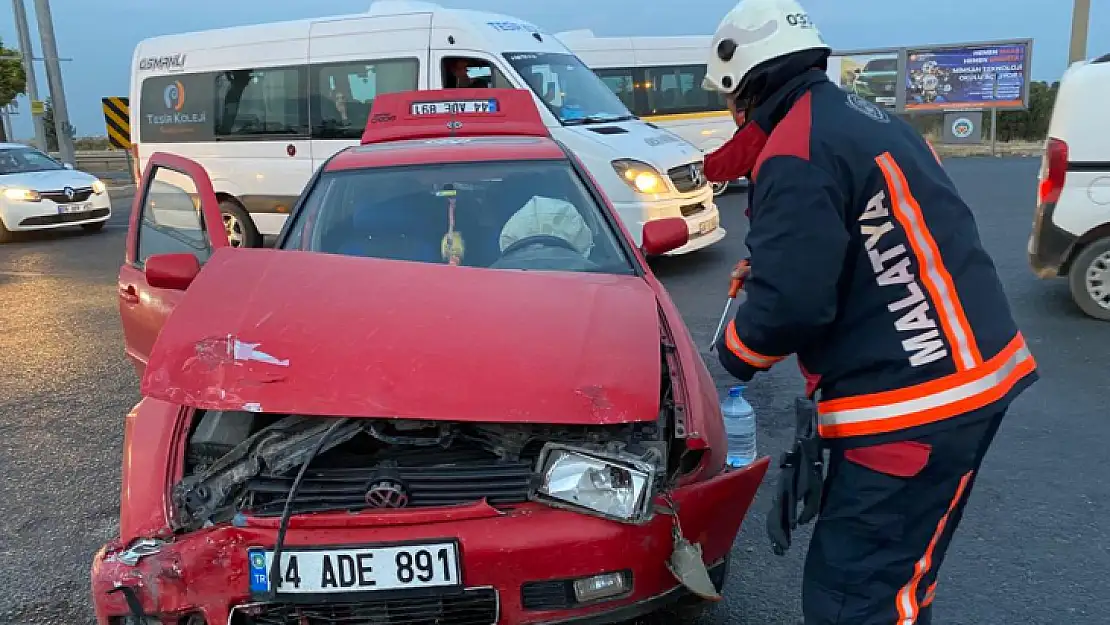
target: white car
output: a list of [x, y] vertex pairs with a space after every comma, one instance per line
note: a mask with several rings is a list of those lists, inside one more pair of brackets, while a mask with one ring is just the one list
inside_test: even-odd
[[80, 226], [88, 232], [100, 231], [111, 215], [111, 203], [105, 184], [90, 174], [78, 171], [33, 148], [20, 144], [0, 143], [0, 242], [11, 240], [13, 232]]

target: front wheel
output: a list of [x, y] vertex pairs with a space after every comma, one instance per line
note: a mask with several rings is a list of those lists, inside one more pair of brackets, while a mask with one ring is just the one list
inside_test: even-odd
[[718, 197], [724, 194], [729, 188], [730, 182], [712, 182], [711, 186], [714, 197]]
[[233, 200], [222, 200], [219, 205], [222, 218], [230, 247], [261, 247], [261, 237], [248, 212]]
[[1104, 238], [1087, 245], [1072, 262], [1068, 275], [1070, 291], [1074, 301], [1084, 313], [1099, 320], [1110, 321], [1110, 238]]

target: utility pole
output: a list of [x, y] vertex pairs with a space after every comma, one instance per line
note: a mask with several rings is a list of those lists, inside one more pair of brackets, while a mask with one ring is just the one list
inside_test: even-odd
[[1069, 56], [1069, 65], [1087, 58], [1088, 37], [1091, 0], [1074, 0], [1072, 26]]
[[34, 0], [35, 7], [46, 70], [50, 90], [54, 121], [61, 160], [71, 165], [76, 165], [75, 151], [72, 138], [70, 134], [71, 129], [54, 31], [51, 13], [48, 0]]
[[[34, 56], [32, 43], [25, 9], [24, 0], [13, 0], [13, 9], [17, 30], [22, 63], [26, 74], [26, 88], [28, 96], [32, 102], [39, 101], [37, 82], [33, 60]], [[36, 114], [32, 106], [32, 116], [35, 132], [36, 146], [45, 153], [47, 150], [46, 136], [42, 114]]]

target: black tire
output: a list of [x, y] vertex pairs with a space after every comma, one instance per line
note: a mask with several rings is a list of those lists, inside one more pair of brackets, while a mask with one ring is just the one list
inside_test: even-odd
[[219, 206], [225, 229], [228, 231], [228, 239], [232, 247], [262, 247], [262, 238], [248, 212], [234, 200], [226, 199], [221, 201]]
[[13, 232], [7, 229], [1, 218], [0, 220], [0, 244], [8, 243], [14, 240], [15, 236]]
[[1074, 301], [1085, 314], [1099, 320], [1110, 321], [1110, 238], [1104, 238], [1093, 242], [1084, 247], [1071, 263], [1068, 274], [1069, 287]]
[[103, 230], [108, 220], [92, 223], [82, 224], [81, 227], [85, 232], [90, 233], [95, 233], [99, 232]]

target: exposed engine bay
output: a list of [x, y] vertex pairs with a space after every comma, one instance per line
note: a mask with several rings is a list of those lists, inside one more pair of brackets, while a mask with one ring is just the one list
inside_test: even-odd
[[[651, 492], [657, 492], [691, 460], [682, 458], [681, 423], [676, 437], [676, 412], [668, 363], [664, 360], [660, 413], [656, 421], [608, 426], [557, 426], [538, 424], [500, 424], [360, 418], [345, 419], [329, 436], [310, 463], [290, 510], [295, 513], [462, 505], [484, 500], [493, 506], [510, 506], [531, 500], [542, 480], [537, 462], [547, 445], [565, 446], [655, 467]], [[337, 419], [328, 417], [209, 411], [194, 416], [186, 451], [184, 477], [172, 490], [174, 530], [192, 531], [211, 524], [231, 522], [237, 514], [278, 517], [282, 512], [295, 475]]]

